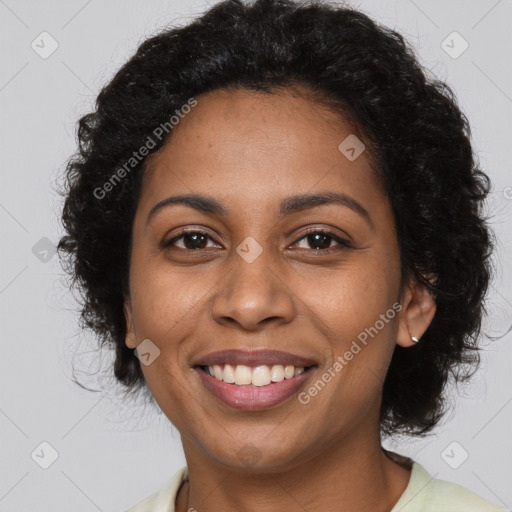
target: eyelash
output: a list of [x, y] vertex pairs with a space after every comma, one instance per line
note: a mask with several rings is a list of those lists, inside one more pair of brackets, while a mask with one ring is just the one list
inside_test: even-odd
[[[321, 234], [329, 237], [338, 242], [339, 246], [337, 247], [330, 247], [326, 249], [309, 249], [312, 251], [325, 253], [346, 248], [353, 248], [351, 244], [348, 241], [329, 231], [328, 231], [313, 228], [306, 231], [304, 235], [293, 243], [297, 243], [314, 234]], [[209, 233], [201, 230], [188, 230], [182, 232], [171, 239], [163, 243], [161, 247], [166, 248], [171, 247], [175, 242], [183, 238], [185, 235], [196, 234], [204, 235], [216, 243]], [[181, 250], [195, 252], [202, 250], [200, 249], [188, 249], [178, 248]], [[307, 249], [299, 249], [302, 250], [309, 250]]]

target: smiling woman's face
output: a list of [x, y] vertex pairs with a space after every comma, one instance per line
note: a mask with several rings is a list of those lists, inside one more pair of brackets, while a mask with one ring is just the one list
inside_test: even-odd
[[[185, 452], [203, 462], [214, 461], [238, 468], [246, 466], [248, 445], [256, 453], [254, 466], [275, 471], [332, 451], [332, 447], [344, 445], [346, 450], [356, 450], [370, 440], [378, 442], [380, 404], [383, 381], [396, 343], [411, 345], [410, 334], [420, 336], [428, 323], [408, 301], [412, 294], [400, 295], [400, 259], [391, 206], [373, 172], [367, 151], [351, 162], [337, 147], [354, 129], [338, 115], [306, 99], [283, 92], [277, 94], [218, 90], [198, 98], [198, 105], [175, 127], [168, 143], [150, 159], [134, 221], [129, 300], [126, 304], [128, 328], [127, 347], [134, 348], [147, 338], [161, 350], [159, 356], [141, 370], [156, 401], [181, 434]], [[295, 379], [253, 387], [222, 383], [197, 366], [208, 354], [229, 349], [282, 351], [305, 358], [312, 367]], [[294, 196], [329, 194], [345, 195], [345, 201], [325, 203], [290, 200]], [[193, 194], [218, 203], [217, 208], [198, 200], [189, 205], [166, 198]], [[265, 361], [270, 367], [289, 362], [270, 355]], [[354, 340], [361, 348], [347, 357]], [[398, 313], [393, 307], [399, 299], [404, 308]], [[361, 333], [372, 328], [363, 345]], [[268, 378], [265, 368], [258, 370], [263, 379]], [[318, 380], [317, 391], [309, 392]]]

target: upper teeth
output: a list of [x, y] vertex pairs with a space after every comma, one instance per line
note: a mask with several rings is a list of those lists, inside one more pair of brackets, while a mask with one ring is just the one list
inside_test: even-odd
[[224, 365], [218, 365], [208, 366], [209, 373], [217, 379], [229, 383], [233, 383], [237, 385], [246, 385], [263, 386], [268, 385], [272, 382], [280, 382], [286, 379], [290, 379], [297, 375], [299, 375], [305, 371], [304, 367], [296, 367], [292, 365], [282, 366], [284, 365], [275, 365], [271, 366], [263, 365], [252, 368], [244, 365], [234, 365], [226, 364]]

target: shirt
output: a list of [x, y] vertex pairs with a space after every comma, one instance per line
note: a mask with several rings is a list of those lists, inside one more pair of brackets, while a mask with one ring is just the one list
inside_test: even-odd
[[[511, 512], [486, 500], [461, 485], [438, 479], [433, 479], [425, 469], [418, 462], [412, 461], [412, 470], [408, 485], [398, 501], [390, 512]], [[176, 473], [160, 491], [148, 497], [125, 512], [175, 512], [175, 502], [180, 486], [188, 478], [188, 470], [186, 466]]]

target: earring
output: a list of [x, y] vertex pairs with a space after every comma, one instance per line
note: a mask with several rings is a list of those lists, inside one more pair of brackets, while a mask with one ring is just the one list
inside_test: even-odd
[[420, 342], [419, 341], [419, 339], [413, 336], [411, 336], [411, 339], [416, 343]]

